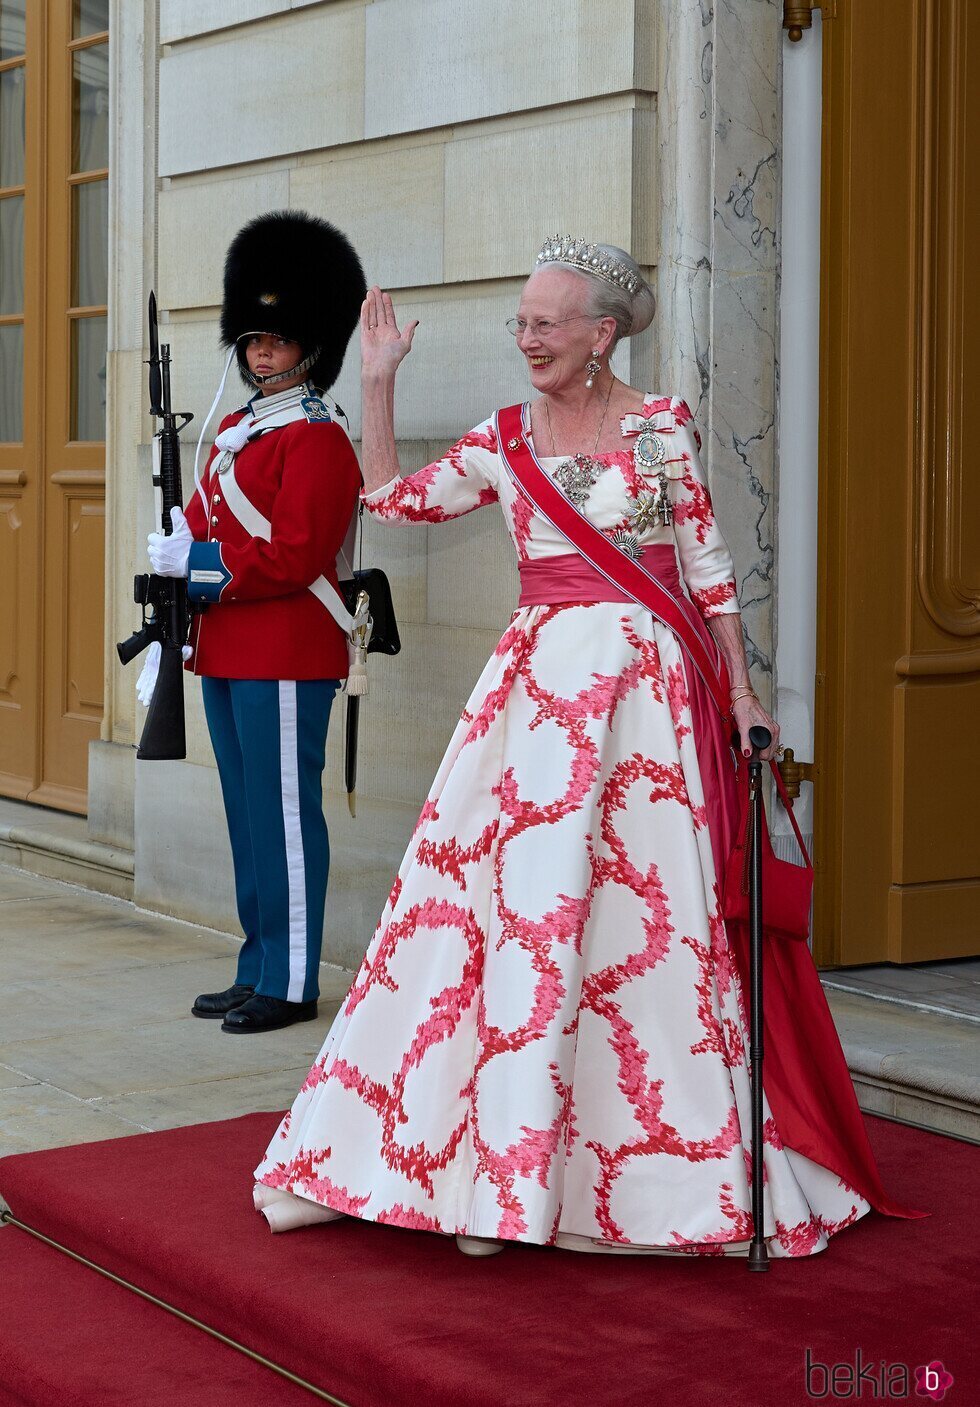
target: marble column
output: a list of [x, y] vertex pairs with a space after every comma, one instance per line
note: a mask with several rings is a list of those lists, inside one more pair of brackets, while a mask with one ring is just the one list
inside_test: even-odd
[[734, 556], [750, 664], [761, 695], [768, 700], [772, 692], [774, 621], [773, 597], [779, 247], [778, 233], [781, 12], [775, 0], [661, 0], [659, 97], [661, 205], [658, 281], [660, 330], [658, 364], [661, 386], [685, 397], [693, 408], [704, 439], [704, 454], [717, 514]]

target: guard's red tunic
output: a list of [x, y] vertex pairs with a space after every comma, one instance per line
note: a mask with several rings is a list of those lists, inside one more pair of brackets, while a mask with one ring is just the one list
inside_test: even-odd
[[[362, 478], [353, 448], [343, 429], [333, 421], [298, 421], [270, 430], [245, 446], [235, 458], [235, 476], [245, 496], [271, 524], [271, 541], [252, 538], [223, 502], [220, 475], [210, 473], [213, 451], [203, 481], [211, 511], [206, 516], [199, 494], [193, 493], [185, 515], [195, 539], [191, 557], [223, 574], [212, 589], [197, 590], [191, 580], [190, 596], [212, 601], [203, 615], [195, 617], [191, 638], [194, 651], [189, 666], [196, 674], [237, 679], [286, 679], [347, 678], [348, 658], [346, 638], [325, 607], [306, 588], [321, 575], [337, 587], [336, 561], [354, 510]], [[238, 423], [245, 412], [236, 412], [223, 419], [220, 431]]]

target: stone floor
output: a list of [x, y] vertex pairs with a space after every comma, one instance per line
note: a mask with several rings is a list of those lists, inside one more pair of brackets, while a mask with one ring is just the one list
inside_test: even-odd
[[821, 976], [824, 986], [835, 991], [855, 994], [882, 1003], [920, 1012], [950, 1016], [980, 1024], [980, 957], [931, 962], [907, 966], [880, 964], [825, 971]]
[[[351, 980], [348, 971], [323, 965], [319, 1020], [259, 1037], [232, 1037], [189, 1013], [197, 992], [223, 988], [233, 979], [237, 941], [223, 934], [136, 909], [131, 902], [0, 862], [0, 1155], [287, 1107], [310, 1066]], [[828, 971], [821, 973], [861, 1106], [870, 1111], [980, 1143], [980, 960]], [[40, 841], [33, 831], [24, 838], [0, 816], [0, 841], [9, 848], [17, 840], [20, 862], [46, 867], [68, 863], [59, 834]], [[102, 882], [87, 851], [81, 873], [83, 883]]]
[[0, 1155], [166, 1128], [288, 1106], [313, 1061], [350, 982], [349, 972], [322, 966], [319, 1020], [257, 1037], [234, 1037], [221, 1032], [220, 1023], [192, 1018], [189, 1007], [198, 992], [223, 988], [233, 980], [237, 944], [233, 938], [135, 909], [131, 903], [0, 865]]
[[868, 1111], [980, 1143], [980, 960], [973, 958], [908, 965], [880, 964], [820, 972], [861, 1107]]

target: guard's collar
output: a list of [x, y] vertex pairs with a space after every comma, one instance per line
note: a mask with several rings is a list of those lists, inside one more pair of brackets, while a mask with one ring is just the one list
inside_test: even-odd
[[273, 414], [296, 405], [300, 405], [303, 400], [317, 394], [310, 381], [273, 395], [265, 396], [259, 392], [241, 408], [241, 413], [250, 415], [256, 421], [260, 421]]

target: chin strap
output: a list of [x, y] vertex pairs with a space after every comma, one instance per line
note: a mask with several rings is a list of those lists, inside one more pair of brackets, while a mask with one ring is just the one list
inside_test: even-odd
[[283, 372], [265, 375], [261, 375], [251, 372], [246, 365], [241, 367], [243, 377], [251, 384], [256, 387], [260, 387], [278, 384], [299, 374], [304, 374], [311, 369], [320, 356], [321, 348], [317, 346], [311, 353], [291, 369]]

